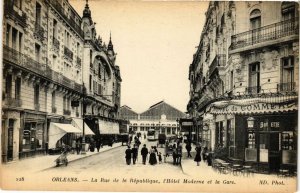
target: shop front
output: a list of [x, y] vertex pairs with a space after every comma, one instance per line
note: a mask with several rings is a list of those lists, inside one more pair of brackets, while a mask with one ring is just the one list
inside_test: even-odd
[[293, 97], [254, 98], [239, 100], [221, 101], [213, 103], [210, 107], [209, 112], [215, 115], [215, 140], [221, 143], [222, 146], [228, 146], [228, 157], [248, 163], [253, 164], [260, 170], [265, 170], [269, 172], [277, 171], [284, 165], [288, 165], [292, 167], [296, 167], [297, 145], [297, 116], [298, 112], [297, 107], [297, 96]]
[[46, 114], [39, 113], [39, 114], [31, 112], [24, 112], [21, 117], [22, 121], [21, 122], [20, 136], [19, 151], [19, 159], [34, 156], [40, 154], [44, 154], [46, 151], [46, 142], [45, 144], [47, 137], [47, 121]]

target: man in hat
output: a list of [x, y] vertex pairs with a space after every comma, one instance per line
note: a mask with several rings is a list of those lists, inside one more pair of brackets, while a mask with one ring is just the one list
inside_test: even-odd
[[147, 156], [148, 154], [148, 149], [146, 148], [146, 144], [144, 144], [142, 149], [141, 150], [142, 159], [144, 166], [146, 163]]
[[125, 152], [125, 157], [127, 165], [130, 165], [131, 163], [131, 157], [132, 151], [130, 147], [129, 145]]
[[131, 151], [132, 151], [133, 164], [135, 164], [137, 159], [138, 154], [138, 150], [137, 145], [134, 145], [134, 146]]

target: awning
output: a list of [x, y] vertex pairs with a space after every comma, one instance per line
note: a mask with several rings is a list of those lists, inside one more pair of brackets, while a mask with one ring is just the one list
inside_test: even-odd
[[[83, 120], [79, 118], [73, 118], [71, 124], [75, 127], [81, 130], [81, 133], [83, 133]], [[84, 123], [85, 131], [85, 135], [95, 135], [95, 134], [89, 127], [86, 123]]]
[[99, 126], [100, 134], [119, 134], [119, 124], [114, 122], [107, 121], [101, 120], [99, 120]]
[[283, 112], [288, 112], [297, 111], [297, 96], [291, 96], [286, 98], [280, 97], [257, 98], [243, 99], [238, 100], [220, 101], [211, 104], [208, 108], [208, 112], [212, 114], [257, 114]]
[[57, 141], [62, 138], [65, 134], [70, 133], [81, 133], [82, 131], [75, 127], [70, 124], [52, 123], [51, 121], [49, 129], [49, 142], [48, 147], [49, 149], [54, 148], [55, 148]]

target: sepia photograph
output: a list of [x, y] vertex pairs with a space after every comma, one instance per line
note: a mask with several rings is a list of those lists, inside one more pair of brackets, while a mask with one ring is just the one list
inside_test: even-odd
[[2, 0], [2, 6], [1, 87], [2, 91], [1, 110], [1, 167], [0, 186], [2, 190], [135, 192], [270, 193], [295, 193], [297, 188], [298, 104], [299, 78], [299, 3], [295, 1], [216, 1], [110, 0]]

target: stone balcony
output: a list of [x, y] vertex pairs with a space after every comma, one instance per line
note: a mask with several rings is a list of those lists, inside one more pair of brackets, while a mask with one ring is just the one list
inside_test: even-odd
[[14, 5], [12, 0], [5, 0], [4, 7], [4, 16], [10, 18], [15, 21], [20, 25], [25, 28], [26, 26], [27, 28], [27, 17], [26, 13], [25, 13], [19, 8]]

